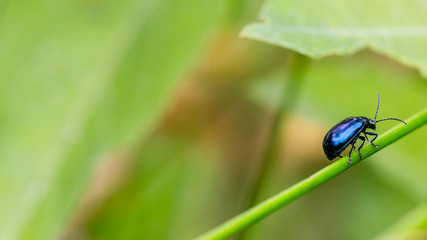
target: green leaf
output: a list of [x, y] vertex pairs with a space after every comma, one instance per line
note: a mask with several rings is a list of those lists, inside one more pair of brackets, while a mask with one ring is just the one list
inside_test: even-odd
[[284, 1], [276, 0], [268, 0], [261, 14], [262, 23], [249, 24], [243, 31], [241, 35], [291, 49], [314, 58], [318, 58], [334, 54], [341, 55], [351, 54], [364, 48], [368, 48], [385, 55], [389, 56], [406, 65], [419, 69], [423, 75], [427, 77], [427, 2], [416, 0], [405, 0], [393, 1], [381, 0], [373, 2], [368, 0], [356, 1], [334, 0], [319, 1], [295, 0]]
[[103, 154], [123, 148], [143, 137], [151, 130], [166, 106], [174, 88], [205, 44], [208, 36], [221, 18], [223, 7], [215, 1], [194, 2], [189, 0], [144, 1], [128, 0], [124, 1], [60, 1], [30, 2], [11, 1], [6, 5], [1, 5], [0, 26], [0, 89], [4, 90], [0, 96], [0, 175], [2, 182], [0, 204], [0, 237], [4, 239], [48, 239], [57, 238], [87, 182], [92, 166]]

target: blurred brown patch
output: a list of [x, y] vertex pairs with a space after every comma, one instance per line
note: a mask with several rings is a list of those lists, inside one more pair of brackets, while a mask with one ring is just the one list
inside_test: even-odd
[[131, 160], [130, 153], [123, 153], [121, 154], [113, 154], [102, 157], [94, 168], [91, 181], [79, 203], [75, 212], [75, 214], [72, 218], [70, 228], [66, 230], [62, 239], [90, 239], [85, 232], [83, 227], [87, 220], [97, 211], [102, 208], [104, 200], [117, 190], [126, 180], [126, 175], [129, 171]]
[[323, 138], [327, 131], [326, 127], [317, 122], [311, 120], [305, 117], [297, 115], [291, 115], [284, 124], [282, 132], [283, 136], [282, 148], [283, 150], [283, 162], [286, 166], [286, 168], [292, 168], [307, 164], [308, 162], [317, 161], [322, 158], [324, 154], [322, 148], [322, 144]]

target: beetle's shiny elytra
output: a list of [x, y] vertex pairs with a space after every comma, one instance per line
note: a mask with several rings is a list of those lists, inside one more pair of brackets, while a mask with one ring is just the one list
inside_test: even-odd
[[[349, 117], [340, 122], [330, 129], [326, 135], [323, 140], [323, 149], [325, 154], [330, 161], [337, 157], [343, 157], [340, 155], [347, 147], [347, 146], [351, 145], [349, 156], [349, 161], [351, 164], [351, 155], [352, 151], [356, 148], [355, 144], [358, 139], [360, 139], [364, 142], [358, 147], [360, 161], [362, 158], [360, 150], [364, 144], [366, 140], [372, 144], [373, 146], [378, 147], [377, 145], [372, 142], [377, 138], [377, 133], [373, 132], [368, 132], [365, 130], [370, 129], [375, 130], [377, 122], [388, 120], [396, 120], [401, 122], [407, 125], [405, 121], [395, 118], [389, 118], [378, 120], [376, 120], [379, 108], [380, 98], [378, 92], [378, 99], [377, 108], [374, 120], [364, 117], [360, 116], [356, 117]], [[368, 135], [374, 136], [372, 140], [368, 140]], [[365, 136], [360, 136], [363, 134]]]

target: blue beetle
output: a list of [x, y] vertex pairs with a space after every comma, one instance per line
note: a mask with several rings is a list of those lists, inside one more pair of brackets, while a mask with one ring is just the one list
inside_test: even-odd
[[[356, 148], [355, 144], [358, 139], [360, 139], [363, 141], [358, 149], [360, 160], [362, 160], [362, 158], [360, 150], [363, 146], [366, 140], [372, 144], [373, 146], [378, 147], [379, 145], [374, 144], [373, 141], [377, 138], [378, 134], [374, 132], [368, 132], [365, 130], [369, 129], [376, 130], [376, 123], [381, 121], [390, 120], [396, 120], [401, 122], [407, 125], [407, 123], [400, 119], [394, 118], [389, 118], [378, 120], [376, 120], [379, 108], [380, 101], [379, 92], [378, 94], [378, 100], [376, 112], [374, 120], [366, 117], [361, 116], [355, 117], [349, 117], [338, 123], [328, 131], [326, 135], [323, 140], [323, 149], [325, 154], [329, 160], [332, 160], [338, 156], [341, 158], [343, 157], [339, 154], [345, 150], [348, 145], [352, 145], [350, 150], [349, 157], [349, 161], [351, 164], [351, 155], [352, 151]], [[372, 140], [368, 139], [367, 135], [375, 136]], [[364, 136], [360, 135], [364, 134]]]

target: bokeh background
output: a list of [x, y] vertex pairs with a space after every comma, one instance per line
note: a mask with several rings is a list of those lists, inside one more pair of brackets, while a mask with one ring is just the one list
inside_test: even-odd
[[[321, 149], [322, 138], [331, 126], [349, 116], [374, 117], [378, 91], [381, 96], [379, 118], [394, 117], [405, 119], [426, 107], [427, 99], [427, 82], [416, 69], [405, 66], [385, 56], [366, 50], [347, 56], [334, 56], [310, 61], [297, 92], [287, 92], [290, 61], [295, 55], [293, 51], [238, 36], [245, 24], [256, 21], [263, 0], [212, 0], [200, 1], [182, 0], [116, 1], [80, 0], [0, 1], [0, 219], [0, 238], [8, 239], [191, 239], [225, 221], [246, 209], [252, 182], [265, 153], [273, 122], [281, 102], [294, 101], [279, 123], [277, 166], [265, 185], [260, 199], [264, 199], [306, 177], [329, 164]], [[403, 237], [399, 231], [414, 231], [418, 238], [426, 237], [427, 215], [424, 205], [427, 200], [427, 128], [421, 128], [335, 178], [250, 228], [245, 235], [246, 239], [392, 239]], [[378, 124], [377, 131], [382, 133], [397, 123], [391, 121]]]

